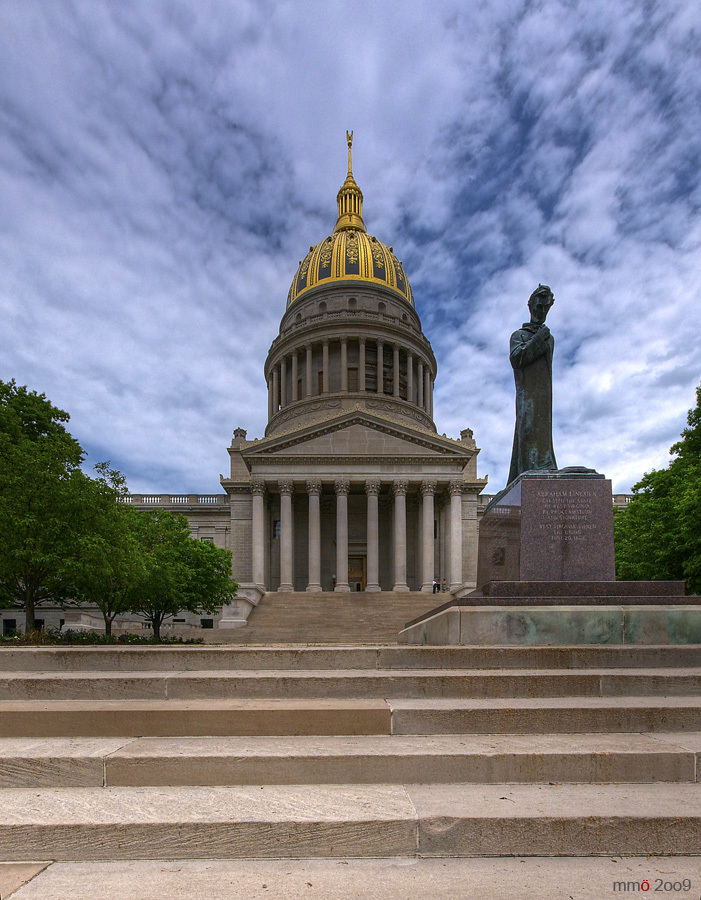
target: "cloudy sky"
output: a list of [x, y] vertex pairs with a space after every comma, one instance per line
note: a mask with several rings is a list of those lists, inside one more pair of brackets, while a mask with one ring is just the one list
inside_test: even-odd
[[527, 317], [526, 300], [539, 281], [551, 285], [557, 300], [547, 321], [555, 336], [554, 432], [558, 464], [594, 466], [624, 492], [649, 468], [665, 466], [701, 379], [701, 60], [701, 6], [697, 0], [317, 0], [0, 0], [0, 375], [40, 391], [71, 414], [71, 429], [95, 462], [108, 459], [125, 473], [133, 492], [218, 491], [233, 427], [245, 427], [250, 438], [264, 434], [267, 405], [263, 368], [299, 258], [334, 227], [336, 194], [346, 171], [345, 130], [354, 129], [354, 173], [364, 193], [368, 231], [394, 247], [412, 283], [418, 312], [439, 361], [434, 419], [440, 432], [456, 438], [463, 427], [473, 428], [490, 492], [505, 486], [513, 432], [514, 385], [508, 358], [508, 337]]

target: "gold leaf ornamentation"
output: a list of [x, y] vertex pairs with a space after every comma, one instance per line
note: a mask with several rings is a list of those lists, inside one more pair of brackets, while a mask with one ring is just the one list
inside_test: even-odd
[[384, 269], [384, 255], [381, 248], [376, 242], [372, 247], [372, 256], [376, 267], [380, 269]]
[[333, 248], [333, 238], [329, 237], [325, 241], [320, 254], [320, 267], [325, 268], [329, 266], [331, 261]]
[[353, 264], [357, 263], [359, 254], [357, 233], [352, 231], [348, 233], [346, 246], [347, 258], [349, 263]]

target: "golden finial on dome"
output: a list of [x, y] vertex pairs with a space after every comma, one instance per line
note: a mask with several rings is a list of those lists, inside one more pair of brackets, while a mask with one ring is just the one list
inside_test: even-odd
[[353, 138], [353, 131], [346, 131], [346, 136], [348, 147], [348, 172], [344, 183], [337, 194], [338, 212], [338, 217], [334, 232], [345, 230], [355, 230], [367, 232], [362, 217], [362, 209], [363, 195], [354, 178], [352, 171], [352, 159], [351, 154]]

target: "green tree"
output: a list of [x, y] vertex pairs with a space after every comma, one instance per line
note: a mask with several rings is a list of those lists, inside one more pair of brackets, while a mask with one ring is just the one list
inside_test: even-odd
[[231, 575], [231, 553], [210, 543], [192, 540], [185, 517], [160, 510], [136, 513], [130, 521], [143, 558], [142, 575], [135, 585], [130, 610], [152, 624], [155, 639], [160, 640], [161, 627], [165, 619], [175, 616], [181, 611], [213, 613], [234, 596], [237, 586]]
[[701, 591], [701, 385], [696, 392], [698, 405], [688, 413], [688, 426], [669, 452], [674, 456], [667, 469], [648, 472], [633, 489], [634, 498], [625, 510], [617, 514], [614, 520], [617, 577], [623, 580], [685, 580], [688, 589], [695, 592]]
[[36, 606], [49, 600], [60, 602], [71, 592], [67, 566], [77, 557], [81, 539], [107, 505], [114, 502], [116, 493], [107, 471], [99, 472], [96, 479], [89, 478], [80, 468], [86, 454], [64, 426], [69, 419], [68, 414], [52, 405], [45, 396], [16, 385], [14, 381], [0, 383], [0, 597], [4, 605], [24, 606], [27, 631], [34, 628]]
[[106, 635], [111, 635], [114, 620], [118, 615], [128, 612], [135, 597], [135, 588], [145, 577], [145, 564], [133, 519], [141, 514], [124, 504], [114, 501], [126, 493], [125, 481], [121, 473], [109, 470], [107, 464], [100, 464], [95, 468], [112, 490], [100, 507], [99, 514], [78, 538], [76, 555], [66, 563], [65, 570], [73, 596], [65, 602], [66, 607], [88, 603], [98, 607], [103, 615]]

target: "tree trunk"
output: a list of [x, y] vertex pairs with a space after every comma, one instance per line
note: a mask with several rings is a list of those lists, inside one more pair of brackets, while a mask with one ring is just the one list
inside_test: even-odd
[[111, 636], [112, 630], [113, 617], [108, 616], [107, 614], [103, 612], [103, 617], [105, 625], [105, 636]]
[[160, 628], [161, 628], [162, 618], [159, 616], [154, 616], [151, 621], [153, 628], [153, 633], [154, 641], [160, 643], [161, 639]]
[[34, 593], [32, 586], [26, 586], [25, 591], [25, 632], [28, 633], [34, 631], [35, 613]]

